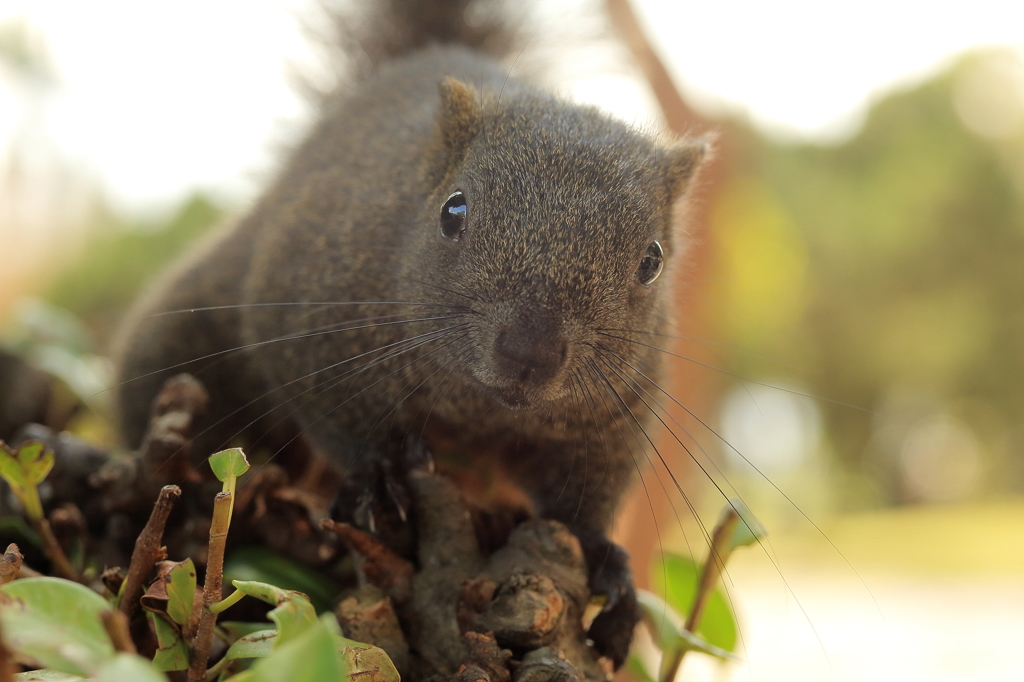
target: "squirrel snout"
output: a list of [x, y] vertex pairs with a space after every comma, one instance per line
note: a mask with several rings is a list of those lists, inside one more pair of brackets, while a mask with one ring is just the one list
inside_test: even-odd
[[504, 328], [497, 334], [494, 345], [495, 357], [499, 376], [505, 381], [522, 388], [543, 386], [557, 377], [561, 369], [565, 366], [568, 356], [568, 340], [553, 324], [519, 323]]

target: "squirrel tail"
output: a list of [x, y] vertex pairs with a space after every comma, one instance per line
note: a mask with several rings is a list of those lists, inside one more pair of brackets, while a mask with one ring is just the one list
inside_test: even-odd
[[381, 63], [432, 44], [457, 44], [488, 53], [497, 58], [507, 55], [520, 42], [524, 16], [513, 17], [517, 12], [522, 15], [522, 10], [514, 10], [511, 0], [372, 0], [354, 3], [362, 8], [356, 12], [333, 11], [339, 46], [351, 64], [371, 68]]

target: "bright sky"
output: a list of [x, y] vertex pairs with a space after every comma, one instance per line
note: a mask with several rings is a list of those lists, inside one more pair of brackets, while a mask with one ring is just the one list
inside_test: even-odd
[[[47, 105], [47, 128], [65, 154], [90, 165], [119, 203], [138, 208], [171, 203], [193, 188], [204, 187], [235, 197], [250, 194], [301, 116], [303, 107], [288, 85], [289, 65], [310, 60], [297, 17], [307, 10], [310, 0], [179, 0], [173, 4], [119, 0], [0, 0], [0, 20], [22, 16], [46, 36], [62, 83]], [[704, 108], [744, 110], [761, 126], [778, 134], [827, 140], [852, 129], [872, 96], [936, 71], [952, 55], [972, 46], [994, 44], [1024, 45], [1024, 2], [1009, 0], [934, 1], [864, 0], [854, 4], [803, 0], [686, 2], [679, 0], [634, 0], [647, 26], [687, 93]], [[570, 84], [577, 96], [599, 102], [629, 119], [644, 119], [646, 100], [621, 78]], [[24, 113], [10, 88], [0, 88], [0, 145], [10, 138]]]

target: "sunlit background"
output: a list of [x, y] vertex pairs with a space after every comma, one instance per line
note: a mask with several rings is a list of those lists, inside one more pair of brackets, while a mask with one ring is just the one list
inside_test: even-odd
[[[682, 275], [677, 352], [700, 362], [681, 373], [679, 390], [732, 448], [705, 431], [696, 436], [721, 487], [742, 494], [771, 532], [771, 546], [735, 557], [727, 582], [743, 627], [743, 663], [721, 666], [692, 658], [682, 669], [686, 680], [930, 680], [1024, 679], [1019, 651], [1024, 621], [1024, 2], [703, 2], [633, 0], [637, 10], [690, 106], [720, 135], [718, 159], [700, 192], [704, 228], [693, 273]], [[98, 391], [109, 378], [103, 355], [117, 318], [142, 284], [199, 235], [245, 208], [312, 116], [295, 74], [323, 81], [325, 70], [309, 40], [320, 17], [307, 0], [176, 2], [1, 0], [0, 19], [0, 343], [56, 375], [92, 408], [70, 424], [96, 440], [110, 439]], [[645, 126], [659, 126], [657, 103], [622, 47], [582, 38], [552, 61], [548, 81], [567, 94]], [[712, 519], [722, 495], [678, 457], [697, 506]], [[595, 26], [567, 3], [544, 3], [559, 28], [589, 36]], [[668, 512], [660, 518], [664, 544], [686, 551], [680, 527]], [[650, 536], [627, 544], [658, 551]]]

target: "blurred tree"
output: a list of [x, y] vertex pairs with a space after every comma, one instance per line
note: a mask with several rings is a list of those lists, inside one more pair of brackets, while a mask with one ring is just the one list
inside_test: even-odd
[[[1015, 53], [991, 52], [968, 56], [945, 73], [916, 88], [888, 96], [873, 106], [862, 129], [853, 139], [834, 147], [783, 144], [763, 138], [741, 122], [728, 123], [727, 134], [735, 144], [735, 173], [713, 209], [712, 234], [718, 248], [717, 324], [721, 337], [743, 347], [806, 368], [798, 381], [820, 396], [883, 413], [893, 394], [908, 391], [927, 396], [941, 409], [949, 411], [979, 437], [987, 465], [1002, 472], [988, 479], [994, 486], [1024, 488], [1024, 479], [1005, 476], [1005, 469], [1022, 458], [1007, 439], [1008, 425], [1024, 423], [1024, 127], [1024, 113], [1001, 116], [998, 138], [971, 130], [963, 85], [995, 61], [1020, 60]], [[898, 438], [884, 447], [874, 437], [881, 415], [825, 403], [831, 443], [847, 467], [876, 476], [888, 501], [912, 500], [900, 459], [906, 442]], [[731, 353], [728, 368], [762, 380], [793, 374], [754, 355]], [[989, 88], [1024, 87], [1024, 80], [999, 83], [989, 78]], [[1016, 104], [1004, 97], [1005, 106], [1024, 108], [1024, 95]], [[929, 415], [920, 414], [905, 429]]]
[[224, 210], [205, 195], [196, 194], [181, 205], [170, 218], [154, 221], [133, 221], [109, 212], [102, 213], [95, 221], [91, 231], [92, 235], [74, 262], [60, 269], [46, 293], [47, 301], [70, 311], [84, 321], [101, 347], [105, 347], [120, 317], [146, 283], [187, 247], [222, 219]]

